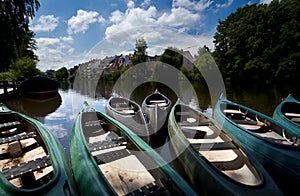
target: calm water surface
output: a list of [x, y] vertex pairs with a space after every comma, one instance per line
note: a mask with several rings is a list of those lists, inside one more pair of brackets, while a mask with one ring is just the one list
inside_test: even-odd
[[[173, 103], [176, 101], [177, 97], [173, 91], [162, 85], [145, 84], [137, 88], [129, 95], [124, 92], [125, 86], [122, 90], [114, 89], [114, 84], [108, 83], [109, 84], [94, 83], [91, 81], [85, 81], [77, 85], [75, 89], [59, 90], [59, 96], [48, 100], [36, 100], [21, 98], [16, 99], [5, 102], [5, 103], [10, 109], [15, 110], [37, 119], [48, 127], [51, 132], [58, 138], [65, 150], [68, 157], [69, 155], [69, 139], [75, 118], [80, 110], [84, 101], [86, 101], [97, 110], [104, 111], [104, 107], [108, 99], [115, 90], [127, 97], [130, 97], [140, 104], [144, 98], [156, 88], [157, 88], [171, 99]], [[247, 86], [249, 87], [231, 88], [227, 88], [226, 91], [227, 97], [231, 100], [245, 105], [268, 115], [272, 116], [273, 110], [279, 102], [291, 92], [297, 99], [300, 99], [300, 89], [296, 87], [284, 86], [279, 87], [271, 86], [273, 87]], [[211, 106], [211, 99], [207, 88], [203, 85], [197, 83], [193, 83], [194, 89], [197, 95], [195, 95], [191, 92], [185, 90], [181, 98], [187, 103], [195, 108], [200, 108], [204, 110]]]

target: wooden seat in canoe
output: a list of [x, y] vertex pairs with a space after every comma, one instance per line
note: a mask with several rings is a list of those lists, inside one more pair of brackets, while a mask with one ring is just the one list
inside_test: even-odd
[[2, 173], [5, 177], [9, 180], [20, 177], [20, 176], [25, 175], [28, 173], [32, 173], [35, 171], [40, 170], [49, 166], [51, 166], [51, 161], [49, 156], [44, 156], [44, 157], [33, 160], [7, 168], [3, 168]]
[[10, 122], [2, 123], [0, 125], [0, 130], [2, 128], [15, 126], [21, 124], [19, 121], [12, 121], [14, 122]]
[[97, 151], [101, 150], [115, 147], [123, 145], [126, 145], [126, 142], [120, 141], [122, 140], [114, 141], [104, 140], [106, 141], [102, 141], [90, 143], [88, 145], [91, 152]]
[[208, 150], [223, 150], [234, 149], [237, 147], [231, 142], [219, 142], [217, 143], [193, 143], [192, 146], [198, 150], [203, 150], [201, 151]]
[[294, 117], [300, 117], [300, 114], [298, 113], [285, 113], [285, 116], [293, 118]]
[[0, 145], [6, 143], [8, 143], [21, 140], [31, 138], [33, 138], [37, 135], [33, 132], [26, 133], [24, 132], [20, 134], [19, 134], [9, 137], [4, 138], [0, 138]]

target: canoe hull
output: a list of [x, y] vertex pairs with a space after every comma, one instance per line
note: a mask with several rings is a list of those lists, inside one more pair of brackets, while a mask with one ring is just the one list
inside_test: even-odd
[[[285, 100], [280, 103], [275, 109], [273, 114], [273, 118], [282, 124], [286, 127], [288, 127], [299, 139], [300, 137], [300, 102], [295, 99], [292, 95], [288, 95]], [[297, 123], [293, 121], [292, 120], [292, 116], [290, 117], [286, 116], [285, 113], [290, 113], [290, 114], [294, 113], [299, 116], [294, 117], [299, 121]]]
[[225, 116], [222, 111], [221, 104], [224, 104], [224, 107], [229, 105], [233, 105], [255, 113], [259, 116], [279, 126], [283, 126], [279, 124], [271, 118], [251, 109], [236, 103], [229, 101], [224, 97], [221, 96], [215, 107], [214, 112], [214, 118], [219, 125], [221, 127], [243, 147], [249, 150], [265, 168], [277, 184], [285, 194], [291, 194], [292, 189], [299, 185], [300, 179], [300, 148], [295, 146], [287, 146], [283, 145], [273, 142], [271, 142], [244, 128], [238, 125]]
[[[138, 104], [131, 100], [126, 98], [120, 97], [111, 97], [105, 107], [105, 112], [106, 114], [120, 122], [126, 126], [136, 134], [142, 138], [143, 138], [145, 142], [149, 143], [149, 132], [146, 120], [140, 106]], [[124, 103], [127, 105], [133, 106], [135, 109], [130, 113], [122, 113], [112, 106], [112, 102], [117, 102]]]
[[171, 109], [171, 102], [166, 96], [162, 94], [157, 90], [155, 92], [147, 96], [143, 101], [142, 105], [142, 109], [147, 117], [149, 121], [149, 130], [151, 135], [157, 133], [164, 128], [164, 127], [167, 123], [169, 113]]

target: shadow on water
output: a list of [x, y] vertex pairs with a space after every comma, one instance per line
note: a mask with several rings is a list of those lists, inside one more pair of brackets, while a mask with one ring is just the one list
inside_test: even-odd
[[53, 97], [45, 99], [30, 99], [32, 98], [19, 97], [15, 99], [6, 101], [5, 104], [6, 106], [15, 111], [17, 111], [38, 120], [42, 123], [44, 123], [44, 118], [48, 115], [56, 111], [60, 106], [62, 102], [62, 98], [58, 92], [57, 95]]

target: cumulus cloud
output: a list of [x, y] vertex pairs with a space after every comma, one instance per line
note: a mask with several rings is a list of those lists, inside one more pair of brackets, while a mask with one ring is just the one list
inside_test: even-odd
[[92, 24], [98, 22], [104, 22], [104, 18], [102, 16], [98, 17], [99, 15], [99, 13], [94, 11], [89, 11], [81, 10], [81, 9], [77, 11], [77, 15], [76, 16], [72, 16], [68, 21], [68, 30], [67, 30], [69, 34], [78, 33], [85, 33], [85, 32], [89, 27]]
[[73, 53], [74, 49], [72, 48], [73, 38], [69, 36], [69, 37], [50, 38], [44, 37], [36, 38], [38, 49], [36, 52], [39, 58], [38, 68], [44, 71], [48, 69], [56, 69], [65, 65], [69, 56]]
[[[199, 13], [194, 13], [184, 7], [172, 8], [169, 13], [165, 12], [159, 15], [155, 6], [151, 6], [146, 9], [143, 9], [139, 7], [127, 9], [126, 11], [122, 12], [118, 10], [114, 11], [109, 18], [111, 25], [106, 28], [105, 35], [105, 39], [110, 42], [114, 42], [123, 45], [128, 44], [129, 41], [135, 40], [141, 37], [148, 38], [145, 40], [151, 41], [156, 38], [160, 40], [166, 38], [161, 34], [156, 32], [160, 32], [161, 27], [170, 28], [177, 28], [177, 32], [184, 32], [188, 30], [190, 25], [194, 24], [199, 21], [200, 17]], [[149, 29], [149, 27], [151, 32], [149, 35]]]
[[59, 18], [54, 16], [55, 15], [41, 15], [37, 20], [33, 20], [31, 26], [32, 24], [31, 30], [35, 31], [36, 32], [49, 32], [53, 31], [57, 27], [59, 22]]
[[212, 0], [202, 0], [198, 1], [182, 0], [173, 0], [173, 7], [183, 7], [189, 9], [198, 11], [202, 11], [210, 6], [213, 2]]
[[171, 27], [188, 26], [196, 22], [201, 17], [197, 14], [195, 14], [184, 8], [180, 7], [178, 8], [172, 8], [170, 14], [166, 13], [165, 13], [160, 17], [159, 17], [157, 21], [159, 24], [173, 26]]

